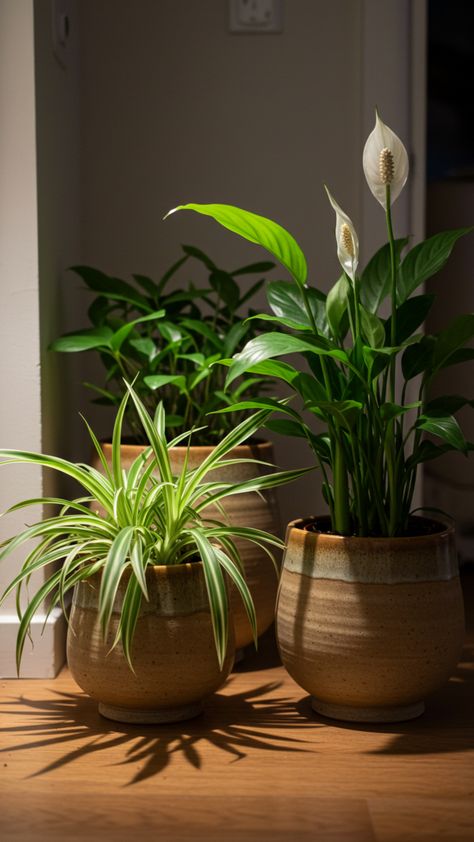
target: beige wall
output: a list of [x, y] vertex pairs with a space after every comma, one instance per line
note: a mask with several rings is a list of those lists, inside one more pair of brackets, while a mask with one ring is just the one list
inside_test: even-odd
[[[61, 300], [61, 278], [63, 269], [79, 258], [78, 195], [78, 33], [72, 26], [67, 68], [61, 68], [52, 51], [50, 0], [0, 0], [0, 287], [1, 291], [0, 374], [2, 405], [0, 416], [0, 446], [65, 455], [72, 452], [71, 407], [69, 380], [59, 359], [46, 351], [48, 343], [60, 332], [63, 319]], [[53, 612], [41, 637], [44, 616], [40, 614], [33, 625], [34, 649], [26, 645], [21, 674], [25, 676], [53, 676], [64, 660], [64, 627], [60, 612]], [[52, 482], [48, 473], [28, 466], [1, 467], [0, 486], [0, 510], [20, 500], [64, 490], [64, 483]], [[14, 646], [18, 623], [12, 596], [0, 610], [0, 675], [15, 675]], [[40, 507], [11, 514], [0, 522], [0, 541], [41, 517]], [[25, 557], [22, 551], [0, 564], [0, 590], [14, 577]], [[30, 594], [42, 583], [40, 573], [31, 581]]]
[[[361, 141], [359, 94], [359, 3], [348, 0], [294, 0], [285, 4], [285, 23], [282, 35], [231, 35], [227, 29], [227, 3], [220, 0], [141, 0], [136, 5], [122, 0], [88, 1], [82, 5], [82, 259], [116, 273], [142, 272], [158, 275], [175, 259], [182, 241], [206, 248], [224, 267], [259, 257], [257, 248], [243, 243], [208, 220], [189, 214], [161, 221], [167, 209], [186, 201], [220, 201], [239, 205], [271, 217], [290, 228], [308, 256], [311, 282], [325, 289], [339, 276], [333, 243], [333, 217], [322, 186], [326, 180], [349, 213], [357, 214]], [[317, 479], [286, 492], [285, 515], [314, 512], [322, 504], [312, 499]], [[284, 465], [304, 463], [311, 457], [305, 448], [279, 438], [277, 445], [278, 460]], [[284, 275], [278, 268], [274, 279]]]
[[[12, 0], [0, 0], [0, 286], [2, 323], [0, 333], [0, 392], [1, 396], [0, 441], [2, 447], [37, 450], [41, 448], [41, 407], [39, 357], [39, 324], [36, 169], [33, 36], [33, 2], [16, 3]], [[14, 465], [0, 468], [0, 512], [22, 498], [39, 496], [42, 491], [42, 478], [40, 469]], [[21, 528], [26, 520], [24, 512], [17, 512], [0, 521], [0, 541]], [[0, 591], [16, 572], [21, 553], [0, 564]], [[4, 614], [13, 608], [12, 599], [0, 610]], [[40, 515], [40, 510], [29, 513], [30, 522]]]
[[[40, 340], [42, 383], [42, 445], [44, 452], [53, 452], [57, 455], [80, 458], [77, 439], [82, 430], [77, 408], [77, 391], [72, 384], [82, 377], [80, 359], [68, 359], [48, 351], [49, 343], [68, 327], [69, 312], [76, 314], [83, 298], [76, 288], [65, 280], [65, 270], [80, 260], [79, 153], [79, 23], [76, 0], [68, 0], [67, 6], [70, 23], [70, 33], [61, 65], [54, 54], [51, 33], [51, 0], [36, 0], [35, 8], [36, 129], [38, 182], [38, 247], [40, 290]], [[66, 484], [45, 471], [45, 483], [48, 493], [60, 491]]]
[[[361, 148], [373, 124], [374, 103], [405, 138], [410, 130], [409, 81], [410, 19], [408, 0], [286, 0], [284, 30], [280, 35], [233, 35], [228, 32], [228, 4], [223, 0], [139, 0], [86, 0], [81, 4], [82, 26], [81, 80], [82, 260], [123, 276], [133, 271], [158, 275], [175, 259], [181, 242], [200, 245], [225, 266], [257, 258], [258, 250], [196, 215], [179, 215], [162, 223], [162, 214], [179, 203], [189, 201], [220, 201], [239, 205], [271, 217], [288, 227], [303, 247], [310, 266], [310, 283], [327, 290], [339, 274], [333, 239], [333, 215], [322, 188], [325, 181], [361, 230], [364, 255], [370, 254], [383, 237], [383, 214], [369, 195], [361, 173]], [[322, 509], [317, 475], [281, 492], [284, 519]], [[285, 466], [307, 463], [311, 456], [303, 443], [276, 437], [278, 462]], [[409, 196], [400, 199], [397, 217], [405, 231], [409, 226]], [[96, 415], [105, 433], [108, 421]], [[279, 268], [272, 277], [284, 276]]]

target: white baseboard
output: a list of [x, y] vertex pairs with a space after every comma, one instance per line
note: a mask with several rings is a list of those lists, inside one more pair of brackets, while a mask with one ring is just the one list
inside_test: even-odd
[[[57, 608], [52, 611], [45, 624], [45, 615], [38, 614], [31, 623], [31, 632], [33, 643], [27, 638], [25, 644], [20, 671], [20, 678], [54, 678], [65, 663], [66, 621], [61, 610]], [[19, 623], [18, 617], [14, 614], [0, 614], [0, 678], [16, 678], [15, 647]]]

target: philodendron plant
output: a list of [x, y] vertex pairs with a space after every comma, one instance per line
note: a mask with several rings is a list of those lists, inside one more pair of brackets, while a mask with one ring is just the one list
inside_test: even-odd
[[[231, 494], [263, 491], [297, 478], [303, 471], [275, 472], [235, 484], [207, 476], [211, 471], [246, 460], [229, 458], [230, 451], [255, 433], [266, 421], [270, 410], [261, 410], [246, 419], [225, 436], [198, 468], [189, 471], [186, 458], [179, 476], [173, 476], [168, 449], [192, 437], [189, 431], [167, 443], [165, 435], [165, 411], [160, 403], [153, 420], [132, 387], [128, 386], [116, 415], [112, 445], [112, 464], [110, 469], [95, 435], [88, 425], [89, 434], [102, 463], [103, 473], [87, 465], [73, 463], [57, 457], [16, 450], [0, 450], [1, 464], [26, 463], [44, 466], [74, 479], [83, 488], [83, 495], [74, 500], [46, 497], [16, 503], [9, 511], [39, 504], [58, 506], [58, 513], [30, 526], [1, 545], [0, 560], [32, 540], [39, 542], [26, 555], [22, 568], [3, 593], [0, 603], [15, 589], [20, 623], [17, 641], [17, 669], [32, 618], [47, 599], [50, 611], [59, 604], [67, 615], [65, 597], [75, 584], [101, 573], [99, 601], [100, 624], [105, 640], [109, 628], [115, 599], [121, 578], [127, 570], [130, 574], [120, 613], [120, 621], [114, 645], [121, 644], [125, 656], [132, 667], [132, 642], [142, 600], [148, 600], [146, 572], [149, 565], [175, 565], [202, 560], [209, 600], [217, 654], [221, 667], [226, 653], [229, 619], [225, 573], [234, 584], [243, 599], [255, 639], [257, 635], [255, 611], [235, 543], [236, 538], [256, 543], [272, 556], [271, 547], [282, 548], [282, 543], [277, 537], [255, 528], [231, 525], [226, 522], [223, 500]], [[121, 436], [123, 420], [130, 396], [149, 445], [126, 471], [121, 466]], [[26, 608], [22, 608], [22, 589], [33, 573], [46, 569], [45, 582], [29, 600]], [[105, 512], [104, 517], [94, 511], [94, 503], [99, 503]], [[215, 507], [223, 514], [221, 522], [215, 518]], [[211, 505], [214, 509], [212, 517], [206, 513]]]
[[[244, 319], [254, 311], [248, 309], [251, 300], [265, 282], [261, 277], [242, 292], [236, 280], [266, 273], [274, 267], [274, 262], [264, 261], [226, 271], [195, 246], [183, 246], [183, 256], [168, 269], [158, 282], [139, 274], [133, 275], [133, 284], [88, 266], [71, 267], [90, 291], [96, 294], [88, 310], [91, 327], [62, 336], [50, 345], [51, 350], [67, 353], [93, 351], [99, 355], [105, 370], [104, 382], [100, 385], [85, 383], [96, 394], [95, 403], [118, 407], [124, 393], [124, 380], [134, 380], [134, 388], [151, 415], [161, 400], [166, 408], [166, 423], [173, 436], [193, 427], [200, 428], [193, 438], [194, 444], [215, 444], [242, 419], [242, 412], [229, 415], [209, 414], [223, 405], [231, 406], [243, 398], [257, 397], [265, 388], [265, 378], [254, 376], [240, 378], [231, 389], [225, 389], [225, 370], [213, 364], [223, 357], [228, 357], [243, 347], [243, 342], [257, 335], [257, 322]], [[183, 288], [169, 290], [169, 284], [179, 270], [186, 272], [189, 261], [202, 264], [208, 275], [207, 285], [197, 286], [191, 281]], [[146, 436], [130, 404], [125, 415], [129, 429], [138, 444], [145, 443]]]
[[[466, 346], [474, 335], [474, 314], [461, 315], [437, 335], [425, 335], [421, 329], [435, 296], [415, 293], [424, 282], [444, 266], [456, 241], [471, 229], [466, 228], [438, 234], [406, 251], [408, 238], [394, 239], [391, 208], [404, 186], [408, 175], [408, 155], [402, 142], [377, 114], [375, 127], [364, 146], [363, 166], [368, 185], [385, 212], [388, 242], [379, 249], [362, 272], [358, 273], [359, 245], [354, 224], [327, 191], [336, 216], [337, 253], [343, 272], [327, 296], [308, 283], [306, 258], [294, 238], [276, 222], [232, 206], [219, 204], [185, 204], [173, 210], [192, 210], [211, 217], [230, 230], [270, 251], [290, 273], [293, 281], [276, 283], [268, 292], [268, 302], [273, 313], [258, 316], [271, 322], [272, 331], [252, 339], [230, 362], [227, 385], [243, 373], [275, 377], [285, 382], [304, 402], [303, 411], [288, 405], [279, 409], [287, 416], [267, 424], [282, 434], [306, 438], [322, 471], [324, 496], [330, 511], [333, 531], [343, 535], [390, 536], [407, 534], [418, 465], [453, 449], [466, 453], [473, 447], [466, 441], [454, 414], [463, 406], [473, 403], [470, 397], [451, 395], [430, 400], [430, 390], [439, 370], [474, 358], [474, 349]], [[236, 408], [276, 407], [272, 399], [242, 401]], [[275, 358], [297, 354], [303, 364], [291, 365]], [[324, 422], [327, 432], [316, 433], [311, 419]], [[416, 401], [406, 400], [411, 384], [417, 389]], [[389, 302], [389, 316], [382, 316], [387, 298]]]

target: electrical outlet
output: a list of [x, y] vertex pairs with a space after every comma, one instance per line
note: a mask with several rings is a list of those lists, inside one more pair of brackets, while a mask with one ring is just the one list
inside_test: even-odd
[[236, 33], [277, 33], [282, 31], [283, 17], [283, 0], [229, 0], [229, 21], [230, 31]]
[[73, 0], [51, 0], [51, 12], [52, 44], [53, 52], [60, 65], [65, 69], [68, 63], [72, 21], [73, 15]]

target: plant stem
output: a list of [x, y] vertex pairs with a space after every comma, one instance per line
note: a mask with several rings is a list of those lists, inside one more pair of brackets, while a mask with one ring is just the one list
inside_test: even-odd
[[349, 535], [351, 530], [349, 503], [349, 492], [346, 463], [342, 439], [338, 437], [335, 444], [334, 471], [334, 522], [335, 531], [342, 535]]
[[[396, 263], [395, 244], [392, 225], [390, 195], [390, 184], [386, 184], [386, 222], [389, 242], [390, 254], [391, 288], [391, 346], [395, 348], [397, 335], [396, 322], [397, 294], [396, 273]], [[390, 361], [390, 379], [391, 401], [395, 403], [396, 367], [396, 360], [394, 354]]]

